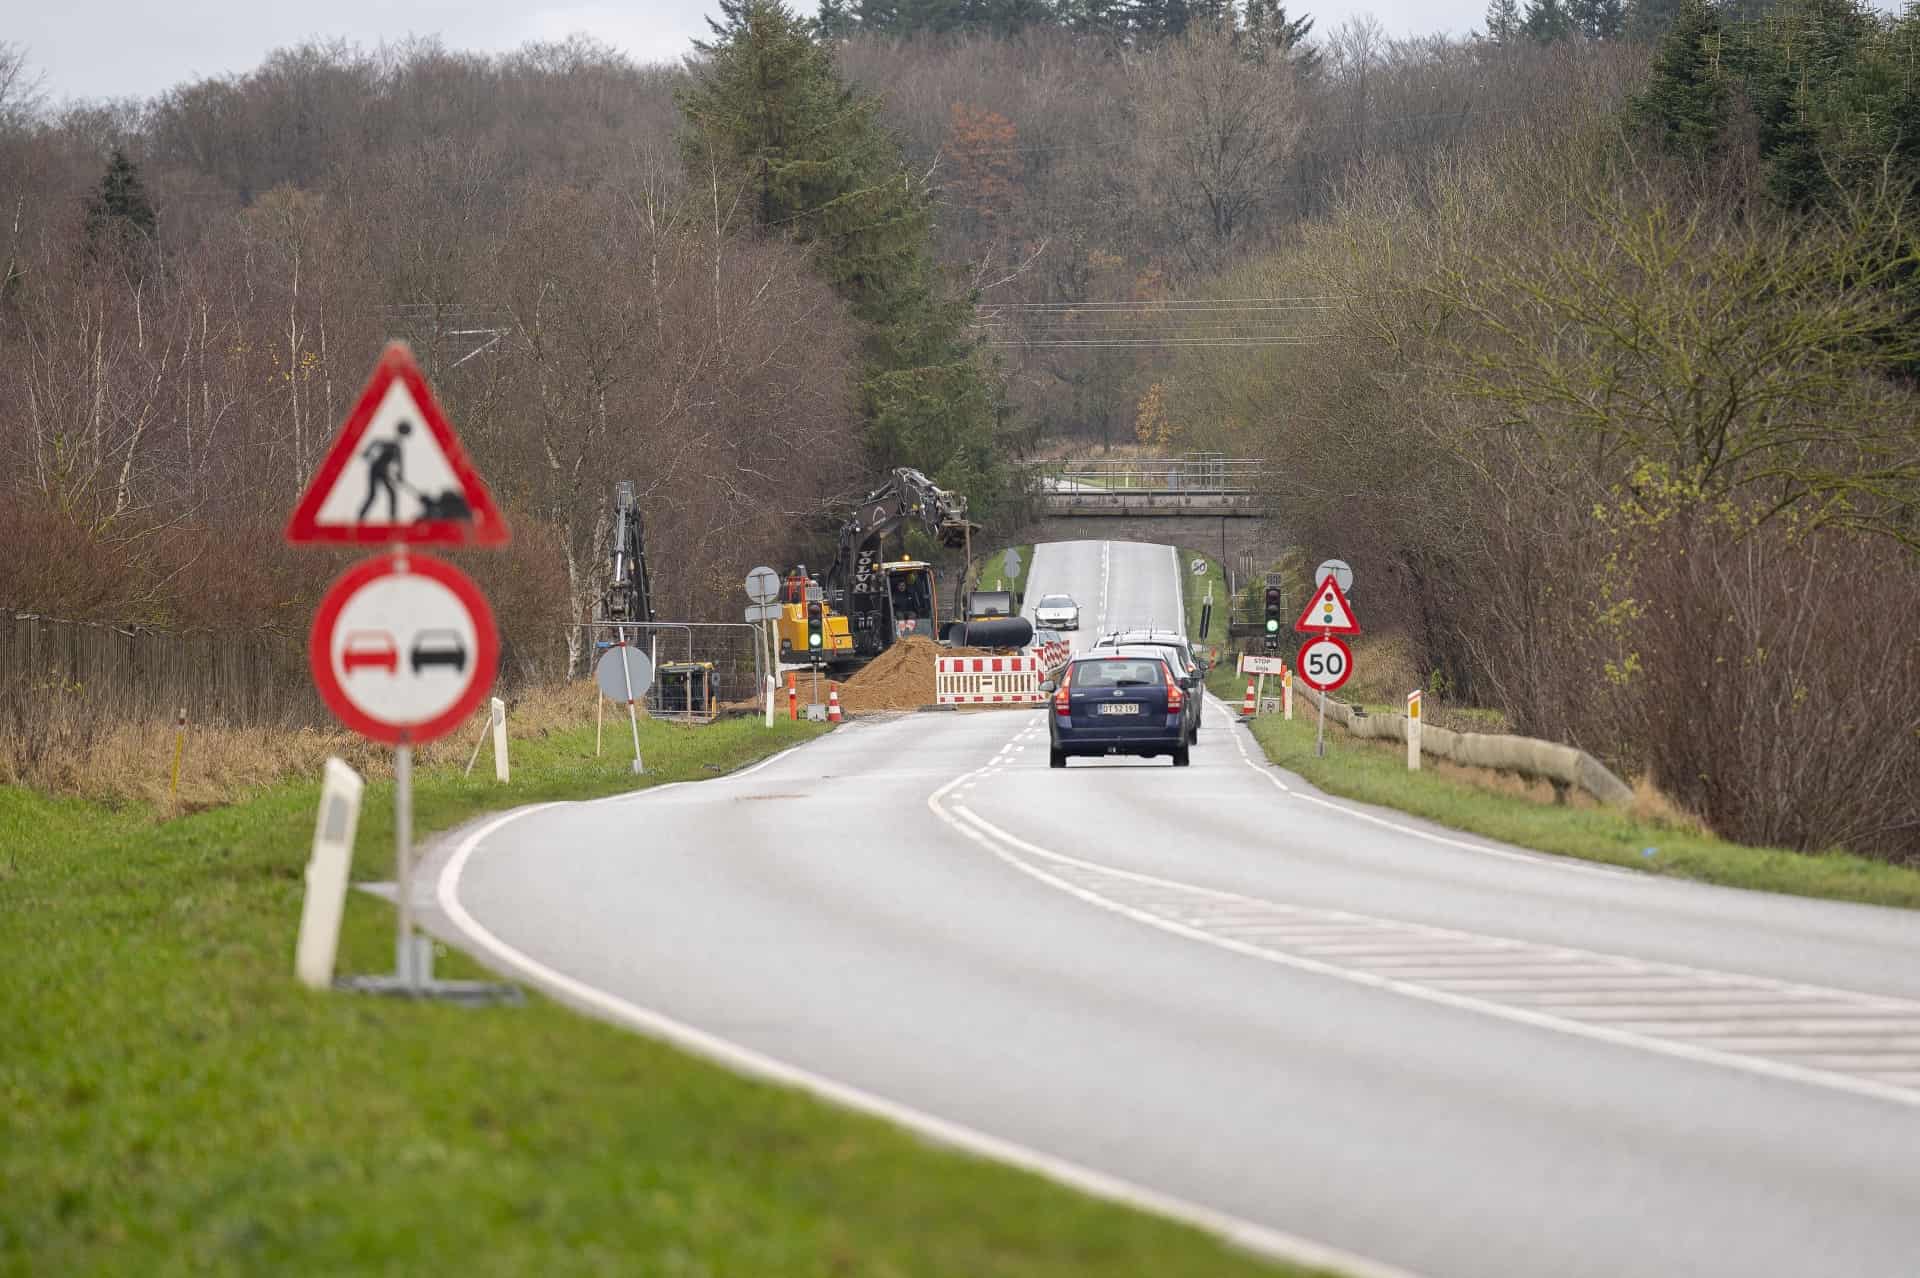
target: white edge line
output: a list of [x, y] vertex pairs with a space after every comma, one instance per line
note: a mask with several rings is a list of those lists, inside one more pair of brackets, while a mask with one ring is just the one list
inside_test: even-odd
[[[1273, 770], [1274, 765], [1257, 762], [1248, 754], [1243, 734], [1230, 733], [1244, 763], [1291, 798], [1318, 805], [1343, 814], [1431, 842], [1487, 856], [1520, 862], [1563, 872], [1610, 877], [1642, 877], [1629, 867], [1587, 863], [1573, 858], [1548, 853], [1507, 850], [1438, 834], [1367, 812], [1324, 796], [1303, 792], [1287, 785]], [[1208, 691], [1208, 695], [1219, 708], [1218, 713], [1226, 716], [1229, 726], [1246, 729], [1246, 736], [1251, 736], [1251, 730], [1238, 721], [1235, 709]]]
[[1223, 937], [1110, 900], [1024, 862], [1006, 850], [1008, 846], [1045, 859], [1194, 892], [1220, 896], [1237, 895], [1117, 869], [1056, 853], [1020, 839], [960, 806], [951, 814], [937, 803], [951, 785], [928, 799], [929, 806], [940, 818], [974, 838], [1005, 863], [1083, 901], [1151, 927], [1252, 958], [1426, 1002], [1675, 1058], [1920, 1108], [1920, 1093], [1856, 1078], [1801, 1067], [1757, 1057], [1739, 1056], [1681, 1042], [1645, 1037], [1599, 1025], [1573, 1021], [1272, 950]]
[[458, 900], [460, 874], [483, 841], [509, 823], [560, 804], [540, 804], [503, 814], [463, 838], [438, 877], [437, 899], [444, 914], [467, 938], [497, 960], [530, 980], [610, 1020], [651, 1035], [738, 1072], [796, 1088], [831, 1103], [895, 1123], [948, 1146], [1028, 1171], [1089, 1195], [1201, 1229], [1245, 1250], [1291, 1263], [1334, 1270], [1354, 1278], [1412, 1278], [1416, 1275], [1183, 1200], [930, 1114], [797, 1067], [633, 1003], [553, 969], [507, 944], [478, 922]]

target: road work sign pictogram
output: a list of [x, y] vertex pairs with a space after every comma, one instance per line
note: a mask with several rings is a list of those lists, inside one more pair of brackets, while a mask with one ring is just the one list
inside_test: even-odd
[[309, 655], [311, 671], [322, 699], [345, 726], [371, 739], [393, 745], [415, 745], [438, 738], [464, 722], [486, 697], [495, 676], [499, 644], [490, 607], [472, 579], [449, 563], [415, 552], [401, 552], [364, 561], [345, 572], [324, 595], [311, 628]]
[[1358, 634], [1360, 629], [1336, 577], [1330, 575], [1320, 581], [1294, 627], [1298, 633]]
[[426, 383], [407, 345], [394, 342], [385, 349], [360, 397], [292, 513], [284, 534], [290, 543], [391, 543], [499, 546], [509, 541], [509, 529]]

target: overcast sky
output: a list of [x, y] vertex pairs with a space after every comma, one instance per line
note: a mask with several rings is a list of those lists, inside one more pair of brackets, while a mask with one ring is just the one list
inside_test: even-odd
[[[437, 36], [450, 48], [500, 53], [533, 40], [557, 40], [580, 31], [619, 48], [640, 61], [671, 61], [689, 49], [689, 40], [706, 32], [703, 17], [718, 10], [711, 0], [639, 0], [543, 4], [536, 0], [331, 0], [319, 5], [278, 0], [14, 0], [0, 39], [21, 44], [49, 99], [151, 96], [186, 80], [244, 72], [258, 65], [271, 50], [314, 38], [342, 38], [369, 48], [415, 36]], [[1462, 32], [1480, 22], [1485, 0], [1323, 0], [1317, 4], [1289, 4], [1290, 12], [1311, 14], [1321, 30], [1355, 12], [1373, 13], [1392, 35], [1424, 34], [1443, 29]]]

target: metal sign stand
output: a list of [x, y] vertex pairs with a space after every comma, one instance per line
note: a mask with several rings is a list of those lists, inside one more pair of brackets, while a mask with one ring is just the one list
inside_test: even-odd
[[1326, 701], [1328, 694], [1323, 691], [1318, 691], [1319, 705], [1319, 714], [1316, 739], [1316, 757], [1325, 758], [1324, 730], [1326, 714]]
[[[621, 662], [626, 690], [626, 703], [629, 714], [634, 752], [632, 771], [634, 775], [642, 775], [644, 770], [637, 728], [637, 716], [630, 664], [623, 652]], [[627, 647], [623, 631], [620, 647]]]

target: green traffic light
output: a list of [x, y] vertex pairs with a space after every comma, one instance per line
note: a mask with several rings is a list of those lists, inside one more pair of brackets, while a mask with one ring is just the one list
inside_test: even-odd
[[1266, 622], [1266, 627], [1269, 632], [1274, 632], [1279, 630], [1279, 621], [1274, 618], [1268, 618]]
[[810, 633], [809, 638], [810, 646], [817, 647], [821, 645], [821, 636], [817, 633]]

